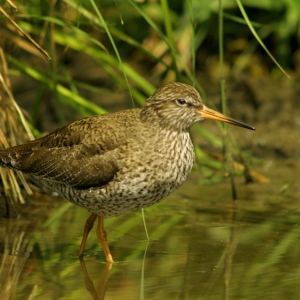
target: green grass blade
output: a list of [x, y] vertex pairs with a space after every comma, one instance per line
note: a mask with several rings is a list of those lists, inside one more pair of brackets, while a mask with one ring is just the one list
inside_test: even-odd
[[274, 62], [281, 71], [289, 78], [291, 78], [290, 77], [280, 65], [269, 51], [262, 41], [257, 33], [248, 17], [246, 12], [240, 0], [236, 0], [236, 1], [241, 12], [248, 26], [252, 33], [259, 43], [269, 56]]
[[192, 67], [192, 73], [193, 79], [192, 84], [193, 82], [193, 87], [195, 87], [195, 81], [196, 75], [195, 71], [196, 61], [196, 52], [195, 41], [195, 37], [194, 18], [194, 14], [193, 9], [192, 0], [189, 0], [189, 9], [190, 19], [191, 37], [192, 37], [191, 48]]
[[163, 17], [166, 32], [168, 43], [168, 44], [173, 51], [171, 51], [172, 59], [172, 65], [176, 74], [176, 78], [179, 78], [179, 74], [176, 62], [176, 50], [174, 39], [174, 33], [172, 27], [172, 23], [170, 15], [170, 12], [167, 0], [161, 0], [162, 13], [164, 17], [164, 19]]
[[126, 73], [123, 63], [116, 45], [108, 27], [97, 6], [93, 0], [90, 0], [91, 3], [99, 19], [103, 25], [106, 32], [114, 49], [116, 55], [120, 64], [122, 71], [124, 75], [125, 80], [129, 91], [133, 107], [134, 105], [133, 97], [131, 91], [131, 90]]

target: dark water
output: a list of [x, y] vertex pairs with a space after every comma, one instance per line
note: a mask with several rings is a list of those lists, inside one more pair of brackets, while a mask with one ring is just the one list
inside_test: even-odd
[[141, 213], [137, 212], [106, 220], [105, 224], [112, 253], [116, 262], [111, 268], [104, 263], [104, 256], [93, 229], [87, 243], [84, 262], [80, 262], [75, 255], [79, 247], [84, 221], [89, 216], [85, 210], [62, 201], [58, 207], [50, 210], [46, 217], [14, 220], [0, 219], [1, 252], [0, 281], [0, 299], [159, 299], [300, 299], [300, 265], [299, 261], [300, 241], [299, 187], [296, 176], [299, 165], [295, 163], [282, 162], [276, 164], [272, 162], [261, 167], [262, 174], [271, 174], [271, 183], [243, 185], [242, 179], [237, 179], [238, 202], [234, 204], [231, 199], [231, 192], [228, 182], [204, 186], [198, 185], [197, 172], [193, 174], [181, 189], [159, 204], [145, 210], [150, 242], [146, 237]]

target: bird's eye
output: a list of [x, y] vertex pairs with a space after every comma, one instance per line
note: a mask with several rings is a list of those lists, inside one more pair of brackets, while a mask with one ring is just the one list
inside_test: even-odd
[[176, 100], [177, 104], [178, 104], [182, 106], [187, 105], [187, 101], [184, 99], [178, 99]]

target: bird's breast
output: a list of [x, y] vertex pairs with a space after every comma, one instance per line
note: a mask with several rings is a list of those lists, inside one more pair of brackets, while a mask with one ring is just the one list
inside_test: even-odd
[[159, 140], [155, 141], [152, 137], [152, 143], [145, 142], [136, 146], [132, 150], [132, 155], [126, 157], [126, 158], [123, 162], [122, 166], [115, 179], [122, 181], [126, 185], [130, 186], [132, 190], [144, 188], [148, 190], [166, 190], [165, 194], [169, 194], [181, 185], [185, 181], [193, 166], [194, 160], [194, 152], [192, 143], [188, 132], [179, 134], [178, 133], [162, 132], [159, 136], [155, 137]]
[[172, 180], [179, 184], [179, 185], [185, 180], [192, 169], [194, 161], [194, 152], [193, 145], [191, 141], [190, 136], [188, 132], [177, 135], [171, 134], [167, 149], [164, 153], [164, 159], [166, 163], [164, 166], [164, 171], [168, 174], [169, 180]]

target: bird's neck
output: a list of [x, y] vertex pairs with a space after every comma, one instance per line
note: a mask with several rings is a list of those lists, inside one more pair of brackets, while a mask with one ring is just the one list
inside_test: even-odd
[[160, 132], [167, 130], [166, 131], [181, 133], [185, 133], [189, 132], [189, 128], [186, 128], [183, 123], [179, 122], [176, 118], [173, 118], [167, 114], [165, 115], [160, 114], [159, 111], [156, 110], [151, 107], [143, 107], [140, 112], [140, 120], [144, 123], [146, 127], [150, 127]]

